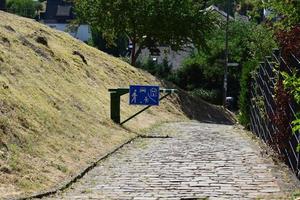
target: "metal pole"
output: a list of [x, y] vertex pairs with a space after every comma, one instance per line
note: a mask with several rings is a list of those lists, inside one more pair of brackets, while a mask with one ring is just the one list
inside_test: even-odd
[[[133, 115], [127, 119], [120, 123], [122, 125], [133, 118], [140, 114], [151, 107], [153, 106], [150, 105], [146, 107], [141, 110]], [[168, 96], [172, 94], [170, 93], [169, 93], [165, 95], [158, 100], [162, 100]]]
[[223, 92], [223, 105], [225, 108], [226, 104], [227, 91], [228, 73], [228, 54], [229, 56], [228, 49], [228, 30], [229, 18], [229, 14], [230, 0], [227, 1], [227, 5], [226, 12], [227, 12], [226, 21], [225, 38], [225, 58], [224, 75]]
[[117, 92], [112, 92], [110, 93], [111, 101], [111, 105], [110, 103], [111, 109], [110, 107], [111, 114], [111, 118], [115, 123], [120, 124], [120, 97], [121, 95]]
[[[129, 88], [118, 88], [116, 89], [109, 89], [111, 102], [110, 107], [110, 115], [112, 120], [116, 123], [121, 125], [125, 123], [134, 117], [138, 115], [144, 111], [148, 109], [153, 106], [148, 106], [132, 116], [133, 117], [130, 117], [121, 123], [120, 124], [121, 119], [120, 110], [120, 97], [125, 94], [126, 94], [129, 92]], [[171, 94], [177, 92], [177, 89], [160, 89], [160, 92], [168, 93], [167, 94], [159, 99], [160, 100], [164, 99], [165, 98]]]

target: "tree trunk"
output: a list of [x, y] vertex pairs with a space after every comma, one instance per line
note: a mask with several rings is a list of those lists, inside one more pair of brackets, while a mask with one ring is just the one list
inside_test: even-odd
[[132, 66], [136, 66], [136, 63], [137, 59], [141, 53], [142, 51], [143, 44], [141, 42], [139, 45], [137, 50], [137, 44], [134, 39], [133, 41], [132, 39], [132, 44], [131, 59], [131, 64]]
[[134, 41], [132, 41], [132, 45], [131, 58], [131, 64], [132, 66], [136, 66], [136, 42]]

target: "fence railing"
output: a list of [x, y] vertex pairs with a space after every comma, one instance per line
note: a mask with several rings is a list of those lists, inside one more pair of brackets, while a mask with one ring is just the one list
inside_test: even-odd
[[[276, 111], [275, 93], [276, 81], [281, 78], [280, 71], [286, 71], [289, 73], [293, 73], [290, 67], [280, 55], [278, 50], [275, 50], [271, 57], [266, 57], [264, 62], [260, 63], [258, 68], [253, 75], [251, 83], [250, 94], [250, 99], [251, 103], [250, 110], [250, 128], [260, 139], [269, 144], [273, 144], [278, 130], [274, 122], [270, 116], [274, 116]], [[286, 115], [289, 121], [289, 136], [290, 138], [283, 148], [277, 147], [277, 151], [281, 154], [285, 161], [299, 178], [300, 172], [300, 154], [296, 151], [297, 147], [300, 142], [300, 133], [293, 134], [291, 130], [292, 126], [291, 122], [295, 119], [295, 113], [300, 110], [295, 109], [298, 107], [292, 100], [288, 103], [288, 107]], [[291, 61], [288, 63], [293, 63], [293, 67], [300, 67], [300, 62], [295, 56], [291, 55]]]

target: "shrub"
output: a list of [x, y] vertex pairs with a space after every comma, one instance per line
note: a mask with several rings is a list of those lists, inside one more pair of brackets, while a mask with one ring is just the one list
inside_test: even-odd
[[[229, 62], [239, 63], [239, 67], [228, 67], [228, 95], [238, 99], [238, 97], [242, 97], [241, 103], [247, 107], [247, 94], [249, 77], [247, 77], [252, 70], [254, 70], [257, 65], [256, 60], [261, 60], [264, 56], [269, 55], [276, 44], [273, 38], [273, 32], [262, 25], [258, 25], [254, 23], [245, 23], [241, 21], [231, 21], [229, 24], [229, 39], [228, 43], [229, 51]], [[196, 88], [213, 89], [217, 89], [219, 90], [223, 88], [224, 65], [224, 25], [220, 24], [220, 29], [217, 28], [207, 39], [207, 43], [210, 48], [208, 51], [198, 50], [185, 62], [183, 67], [176, 74], [175, 79], [181, 88], [191, 90]], [[242, 112], [241, 120], [243, 124], [247, 124], [247, 116], [249, 111], [244, 107], [241, 112]], [[244, 94], [240, 95], [241, 86], [243, 91]], [[245, 80], [241, 81], [243, 75]], [[239, 85], [244, 81], [244, 85]]]
[[166, 59], [164, 59], [162, 63], [158, 63], [149, 58], [145, 61], [139, 61], [136, 63], [136, 67], [139, 68], [143, 69], [147, 71], [153, 75], [154, 75], [161, 78], [167, 78], [171, 72], [172, 66], [170, 65]]
[[240, 111], [239, 118], [239, 122], [246, 127], [249, 127], [250, 121], [250, 95], [249, 91], [251, 78], [251, 72], [255, 70], [255, 69], [258, 65], [258, 61], [254, 60], [253, 60], [246, 62], [242, 67], [242, 73], [240, 81], [240, 85], [241, 89], [239, 97], [239, 105]]
[[281, 51], [282, 55], [284, 58], [288, 63], [288, 64], [292, 66], [291, 59], [291, 53], [295, 55], [296, 57], [300, 58], [300, 25], [296, 25], [298, 26], [294, 26], [291, 30], [287, 30], [279, 31], [277, 34], [277, 38], [279, 43], [281, 47]]
[[190, 92], [190, 94], [194, 97], [198, 97], [202, 99], [211, 103], [217, 104], [221, 104], [222, 102], [222, 91], [213, 89], [214, 90], [209, 90], [201, 88], [199, 88]]
[[194, 90], [192, 89], [203, 87], [203, 83], [202, 85], [203, 79], [203, 71], [199, 65], [195, 64], [187, 64], [189, 65], [185, 65], [176, 71], [174, 76], [172, 77], [175, 77], [175, 80], [170, 80], [172, 81], [180, 87], [186, 90]]
[[276, 127], [275, 132], [271, 145], [275, 151], [276, 150], [277, 150], [276, 146], [277, 147], [281, 149], [285, 148], [287, 146], [291, 136], [290, 122], [289, 113], [290, 113], [289, 108], [290, 97], [289, 93], [285, 90], [284, 86], [283, 81], [279, 79], [276, 84], [275, 93], [275, 97], [274, 99], [276, 107], [275, 112], [274, 114], [270, 116], [271, 120], [275, 126]]
[[[288, 73], [284, 72], [282, 72], [283, 78], [284, 76], [284, 82], [283, 80], [284, 87], [292, 96], [295, 102], [299, 105], [300, 103], [300, 89], [299, 91], [300, 85], [300, 79], [299, 75], [296, 74], [290, 75]], [[296, 133], [300, 131], [300, 112], [297, 112], [295, 118], [292, 122], [292, 129], [293, 133]], [[300, 144], [298, 144], [297, 150], [299, 153], [300, 149]]]
[[129, 42], [127, 37], [123, 35], [121, 35], [116, 39], [113, 42], [112, 40], [112, 44], [105, 40], [102, 33], [95, 28], [93, 27], [91, 27], [92, 38], [88, 42], [89, 45], [94, 47], [98, 49], [116, 57], [126, 57], [129, 52], [128, 48]]
[[37, 11], [37, 10], [41, 8], [40, 3], [32, 0], [9, 0], [7, 3], [7, 9], [8, 11], [25, 17], [32, 18], [36, 17]]

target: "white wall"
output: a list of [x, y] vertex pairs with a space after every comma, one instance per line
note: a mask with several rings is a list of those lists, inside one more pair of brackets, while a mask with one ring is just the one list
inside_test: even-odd
[[52, 28], [62, 31], [67, 32], [74, 37], [82, 41], [86, 42], [91, 38], [92, 38], [90, 27], [87, 25], [80, 25], [77, 30], [78, 31], [72, 32], [70, 31], [68, 27], [68, 24], [64, 24], [50, 23], [45, 24]]
[[[189, 48], [190, 47], [185, 47], [184, 50], [178, 51], [174, 51], [169, 47], [161, 47], [157, 48], [160, 50], [160, 56], [156, 57], [157, 56], [153, 56], [157, 59], [157, 63], [162, 63], [164, 59], [167, 59], [169, 64], [172, 65], [173, 68], [171, 69], [176, 69], [180, 67], [185, 59], [189, 57], [190, 55], [194, 50], [194, 48], [193, 47]], [[139, 58], [140, 61], [144, 61], [148, 59], [150, 55], [151, 58], [150, 51], [147, 49], [143, 49]]]

